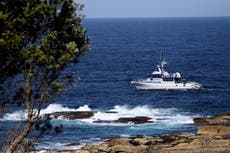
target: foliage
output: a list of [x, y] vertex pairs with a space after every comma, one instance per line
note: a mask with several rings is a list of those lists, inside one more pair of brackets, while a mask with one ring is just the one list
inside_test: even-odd
[[19, 143], [25, 140], [32, 128], [40, 119], [40, 111], [45, 102], [49, 101], [54, 95], [62, 93], [62, 88], [65, 83], [66, 78], [71, 79], [72, 74], [66, 74], [68, 77], [63, 77], [62, 73], [69, 64], [78, 62], [78, 57], [85, 54], [90, 48], [90, 40], [86, 35], [86, 30], [82, 26], [82, 20], [85, 16], [80, 13], [83, 7], [83, 6], [71, 0], [2, 0], [0, 3], [0, 72], [1, 95], [4, 87], [9, 82], [14, 84], [14, 88], [8, 90], [7, 99], [1, 99], [1, 102], [8, 101], [17, 101], [27, 108], [28, 115], [26, 124], [21, 133], [13, 137], [11, 142], [7, 147], [6, 152], [12, 152], [15, 150]]

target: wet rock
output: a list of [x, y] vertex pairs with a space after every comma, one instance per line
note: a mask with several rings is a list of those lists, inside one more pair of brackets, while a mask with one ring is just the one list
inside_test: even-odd
[[[117, 120], [101, 120], [93, 121], [93, 123], [107, 123], [105, 124], [112, 123], [126, 123], [141, 124], [147, 123], [151, 123], [154, 121], [149, 121], [152, 119], [148, 117], [120, 117], [122, 118], [118, 118]], [[107, 111], [106, 113], [108, 113]], [[113, 111], [112, 113], [114, 113]]]
[[114, 121], [108, 120], [97, 120], [92, 122], [94, 123], [107, 124], [112, 123], [116, 123]]
[[194, 118], [193, 121], [195, 125], [200, 125], [198, 126], [203, 125], [209, 125], [209, 121], [205, 118]]
[[216, 115], [212, 117], [208, 117], [196, 118], [193, 119], [195, 125], [200, 125], [198, 126], [205, 125], [230, 125], [230, 114], [218, 114], [220, 115]]
[[79, 146], [81, 144], [79, 142], [75, 142], [73, 143], [69, 143], [62, 146]]
[[143, 116], [138, 116], [136, 117], [122, 117], [115, 121], [115, 122], [126, 123], [131, 123], [129, 122], [136, 124], [150, 123], [154, 122], [149, 120], [151, 120], [151, 118]]
[[74, 112], [57, 112], [45, 115], [48, 116], [50, 117], [48, 118], [58, 119], [56, 118], [62, 117], [66, 119], [72, 120], [81, 119], [89, 118], [95, 115], [93, 114], [96, 112], [88, 111], [78, 111]]
[[117, 114], [119, 112], [113, 111], [107, 111], [104, 113], [113, 114]]
[[197, 133], [201, 135], [212, 135], [210, 136], [217, 135], [230, 135], [230, 126], [212, 125], [214, 126], [203, 126], [199, 127], [198, 131]]

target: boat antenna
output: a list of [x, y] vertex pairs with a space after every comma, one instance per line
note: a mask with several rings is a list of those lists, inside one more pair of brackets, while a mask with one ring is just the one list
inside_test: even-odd
[[166, 48], [164, 51], [164, 62], [166, 59]]
[[160, 62], [159, 63], [163, 62], [162, 61], [162, 50], [161, 48], [160, 57]]

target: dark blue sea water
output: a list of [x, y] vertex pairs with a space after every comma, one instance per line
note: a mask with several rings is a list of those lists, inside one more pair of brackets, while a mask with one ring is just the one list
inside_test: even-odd
[[[80, 79], [76, 88], [69, 90], [59, 97], [55, 98], [55, 103], [61, 105], [51, 105], [46, 110], [52, 109], [56, 111], [71, 110], [89, 110], [100, 111], [95, 116], [87, 120], [81, 120], [71, 121], [63, 119], [53, 121], [53, 124], [64, 124], [64, 131], [55, 137], [52, 137], [52, 142], [54, 146], [49, 146], [56, 148], [62, 143], [74, 142], [79, 141], [83, 144], [87, 142], [95, 142], [102, 138], [117, 137], [126, 137], [134, 135], [156, 135], [177, 132], [189, 131], [196, 132], [196, 127], [190, 124], [193, 117], [202, 116], [208, 116], [216, 114], [230, 112], [230, 18], [225, 18], [150, 18], [142, 19], [138, 18], [126, 19], [85, 19], [84, 24], [88, 31], [88, 35], [92, 38], [92, 50], [86, 55], [80, 58], [80, 63], [75, 66], [68, 69], [76, 74]], [[180, 72], [186, 80], [200, 82], [204, 87], [199, 90], [176, 91], [166, 90], [137, 90], [130, 82], [137, 79], [144, 78], [155, 69], [162, 55], [168, 60], [167, 70], [170, 72]], [[124, 116], [150, 116], [155, 123], [138, 125], [128, 124], [98, 124], [92, 123], [92, 120], [106, 119], [105, 120], [115, 119]], [[117, 115], [109, 115], [102, 112], [111, 110], [118, 111]], [[0, 128], [5, 123], [10, 122], [3, 119], [0, 124]], [[40, 147], [44, 147], [51, 144], [44, 142]], [[18, 111], [12, 114], [7, 114], [14, 116], [20, 114]], [[48, 136], [43, 139], [51, 139]]]

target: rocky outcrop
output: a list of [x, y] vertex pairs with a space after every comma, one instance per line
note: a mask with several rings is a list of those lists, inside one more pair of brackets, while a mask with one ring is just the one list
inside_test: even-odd
[[151, 118], [143, 116], [139, 116], [135, 117], [123, 117], [119, 118], [116, 120], [102, 120], [92, 121], [95, 123], [125, 123], [140, 124], [151, 123], [154, 121], [151, 121]]
[[69, 111], [71, 112], [57, 112], [45, 115], [47, 116], [45, 117], [48, 117], [52, 119], [56, 119], [61, 117], [67, 119], [71, 120], [82, 119], [89, 118], [95, 115], [93, 114], [96, 112], [90, 111], [77, 111], [73, 112]]
[[[91, 111], [71, 111], [67, 112], [57, 112], [45, 115], [44, 118], [55, 119], [59, 118], [63, 118], [71, 120], [84, 119], [92, 117], [97, 112]], [[130, 123], [137, 124], [152, 123], [151, 118], [144, 116], [137, 116], [135, 117], [121, 117], [116, 120], [102, 120], [92, 121], [95, 123]], [[113, 113], [115, 114], [118, 112], [104, 112], [109, 114]]]
[[199, 119], [199, 124], [202, 119], [202, 125], [206, 125], [198, 128], [197, 134], [191, 133], [186, 133], [166, 135], [157, 137], [134, 137], [127, 139], [116, 138], [107, 140], [102, 143], [103, 144], [97, 145], [87, 145], [82, 148], [83, 149], [64, 152], [61, 153], [230, 153], [230, 128], [229, 124], [226, 124], [229, 116], [230, 115], [217, 115], [215, 119], [214, 118], [210, 119], [210, 118]]
[[185, 134], [180, 134], [168, 135], [160, 137], [144, 138], [138, 138], [140, 137], [129, 139], [113, 139], [106, 141], [98, 146], [94, 145], [90, 147], [85, 147], [81, 148], [84, 150], [88, 150], [91, 153], [103, 153], [101, 152], [110, 153], [165, 153], [213, 153], [230, 152], [230, 139], [226, 138], [214, 137], [208, 137], [205, 135], [197, 135], [190, 133], [183, 133]]
[[139, 137], [127, 139], [123, 139], [119, 138], [107, 140], [103, 143], [99, 145], [85, 145], [81, 150], [69, 151], [65, 151], [65, 153], [225, 153], [230, 152], [230, 139], [228, 138], [221, 137], [218, 135], [213, 136], [205, 135], [200, 134], [196, 135], [192, 133], [181, 133], [183, 134], [164, 135], [166, 136], [144, 138]]
[[201, 135], [208, 135], [213, 136], [217, 135], [222, 136], [229, 135], [230, 137], [230, 126], [212, 125], [214, 126], [202, 126], [199, 128], [197, 133]]
[[218, 114], [220, 115], [216, 115], [212, 117], [208, 117], [196, 118], [193, 119], [195, 125], [200, 125], [198, 126], [205, 125], [223, 125], [230, 126], [230, 114]]
[[143, 116], [139, 116], [135, 117], [124, 117], [120, 118], [114, 122], [127, 123], [131, 123], [129, 122], [136, 124], [150, 123], [154, 122], [149, 120], [151, 120], [151, 118]]

